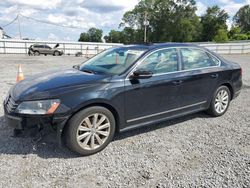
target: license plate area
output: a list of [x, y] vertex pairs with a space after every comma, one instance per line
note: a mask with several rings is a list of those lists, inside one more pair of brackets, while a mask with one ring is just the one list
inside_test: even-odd
[[22, 118], [12, 116], [8, 115], [5, 115], [5, 118], [7, 125], [13, 128], [18, 129], [23, 129], [22, 124]]

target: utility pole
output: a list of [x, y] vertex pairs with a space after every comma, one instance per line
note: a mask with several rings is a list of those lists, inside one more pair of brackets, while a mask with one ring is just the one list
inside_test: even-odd
[[147, 41], [147, 27], [149, 24], [149, 22], [147, 18], [147, 13], [145, 10], [144, 19], [144, 43], [148, 42]]
[[18, 13], [18, 17], [17, 15], [18, 19], [18, 23], [19, 31], [19, 38], [22, 39], [21, 30], [20, 25], [20, 21], [19, 17], [20, 17]]

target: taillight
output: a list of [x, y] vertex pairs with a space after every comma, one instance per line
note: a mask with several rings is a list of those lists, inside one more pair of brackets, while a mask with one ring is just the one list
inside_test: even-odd
[[240, 72], [240, 73], [242, 77], [242, 72], [243, 72], [241, 67]]

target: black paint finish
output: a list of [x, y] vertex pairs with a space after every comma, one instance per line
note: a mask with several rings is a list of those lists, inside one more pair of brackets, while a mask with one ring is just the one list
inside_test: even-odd
[[[50, 99], [61, 99], [61, 104], [54, 114], [50, 116], [21, 115], [14, 112], [7, 112], [5, 102], [4, 105], [6, 115], [21, 118], [23, 129], [29, 122], [29, 118], [35, 119], [40, 122], [45, 118], [52, 124], [58, 125], [58, 134], [60, 134], [65, 124], [70, 117], [80, 110], [89, 106], [96, 105], [107, 107], [115, 115], [118, 130], [122, 131], [167, 119], [207, 109], [210, 103], [213, 94], [219, 85], [226, 85], [230, 88], [233, 98], [238, 94], [242, 86], [241, 69], [239, 65], [228, 61], [205, 49], [194, 45], [170, 43], [169, 44], [145, 45], [136, 45], [136, 49], [141, 48], [148, 50], [134, 64], [121, 75], [92, 74], [73, 69], [69, 69], [56, 72], [48, 72], [28, 78], [15, 85], [10, 91], [10, 95], [18, 105], [23, 101]], [[181, 69], [182, 65], [181, 59], [179, 56], [178, 68], [177, 72], [158, 75], [154, 75], [146, 79], [135, 79], [130, 76], [138, 62], [150, 53], [156, 50], [167, 48], [183, 48], [197, 48], [207, 52], [218, 58], [221, 62], [220, 66], [186, 71]]]

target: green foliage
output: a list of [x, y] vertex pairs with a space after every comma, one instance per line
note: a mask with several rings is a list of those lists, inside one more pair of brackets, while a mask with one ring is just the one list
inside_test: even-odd
[[241, 29], [238, 27], [234, 27], [234, 25], [228, 33], [228, 35], [231, 41], [232, 40], [236, 40], [234, 39], [235, 37], [235, 36], [241, 33]]
[[90, 28], [87, 33], [85, 32], [81, 33], [80, 37], [78, 41], [85, 42], [102, 42], [102, 38], [103, 32], [101, 29], [94, 28]]
[[248, 40], [250, 40], [250, 31], [245, 34], [248, 36]]
[[236, 40], [248, 40], [248, 35], [246, 34], [238, 34], [236, 35], [231, 39]]
[[89, 39], [90, 41], [89, 36], [89, 34], [84, 32], [85, 33], [81, 33], [80, 36], [79, 40], [77, 41], [81, 42], [79, 41], [84, 42], [90, 42]]
[[229, 30], [228, 35], [231, 41], [232, 40], [246, 40], [250, 39], [250, 31], [248, 36], [248, 33], [245, 34], [241, 33], [241, 28], [237, 27], [232, 27], [230, 31]]
[[118, 43], [131, 44], [138, 43], [138, 41], [143, 41], [143, 37], [140, 36], [143, 36], [143, 32], [142, 34], [139, 30], [135, 30], [129, 27], [125, 27], [122, 31], [119, 31], [111, 30], [108, 35], [104, 37], [105, 41], [111, 43]]
[[214, 36], [213, 41], [218, 42], [227, 42], [228, 41], [227, 30], [225, 29], [220, 29], [216, 32], [218, 33]]
[[240, 27], [242, 33], [246, 33], [250, 31], [250, 5], [246, 5], [242, 7], [241, 7], [236, 14], [233, 19], [234, 23], [239, 27]]
[[111, 43], [119, 43], [123, 42], [123, 33], [120, 31], [111, 30], [109, 33], [109, 35], [104, 37], [105, 41]]
[[127, 26], [134, 29], [137, 33], [136, 37], [138, 42], [143, 42], [144, 22], [144, 17], [146, 12], [149, 23], [148, 30], [148, 38], [150, 42], [164, 42], [168, 41], [179, 42], [185, 42], [194, 41], [198, 40], [200, 24], [199, 19], [195, 13], [196, 9], [195, 2], [194, 0], [167, 0], [141, 0], [135, 7], [134, 9], [125, 13], [123, 17], [122, 22], [119, 26]]
[[[147, 38], [148, 42], [183, 42], [208, 41], [225, 42], [229, 40], [243, 40], [250, 39], [250, 5], [247, 5], [239, 9], [233, 19], [234, 23], [234, 27], [228, 32], [226, 22], [229, 16], [224, 10], [217, 6], [208, 7], [205, 14], [199, 17], [195, 14], [197, 9], [195, 0], [140, 0], [133, 10], [127, 11], [123, 16], [119, 31], [115, 30], [111, 30], [108, 35], [104, 37], [105, 42], [130, 44], [143, 43], [144, 39], [144, 20], [146, 15], [149, 24], [147, 27]], [[92, 28], [87, 32], [81, 33], [79, 41], [92, 42], [101, 42], [103, 30]]]
[[226, 22], [229, 17], [229, 15], [223, 10], [221, 10], [218, 6], [214, 6], [212, 7], [208, 7], [205, 14], [201, 17], [202, 31], [202, 35], [201, 37], [202, 41], [212, 41], [215, 37], [216, 35], [216, 39], [218, 37], [218, 33], [222, 34], [222, 30], [224, 32], [223, 30], [227, 30], [227, 27]]

